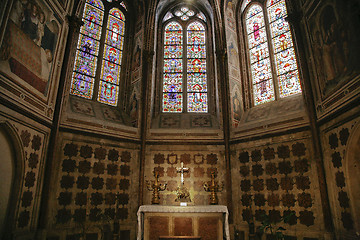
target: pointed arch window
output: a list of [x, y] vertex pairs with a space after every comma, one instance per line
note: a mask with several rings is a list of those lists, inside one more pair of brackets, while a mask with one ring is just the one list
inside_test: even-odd
[[[257, 105], [273, 101], [277, 99], [286, 97], [297, 94], [302, 92], [293, 42], [289, 24], [285, 19], [287, 16], [287, 10], [285, 0], [267, 0], [265, 9], [260, 3], [254, 3], [249, 6], [245, 15], [245, 20], [249, 53], [249, 61], [250, 65], [254, 105]], [[250, 4], [249, 0], [244, 4]]]
[[208, 95], [207, 74], [206, 67], [207, 63], [206, 48], [206, 30], [204, 24], [206, 20], [205, 15], [187, 7], [182, 7], [171, 12], [169, 12], [164, 16], [164, 21], [168, 21], [165, 25], [164, 31], [163, 52], [163, 66], [162, 99], [162, 112], [177, 113], [187, 112], [196, 113], [204, 113], [208, 112]]
[[[70, 94], [89, 99], [96, 98], [99, 102], [113, 106], [117, 106], [118, 102], [121, 65], [121, 61], [123, 53], [125, 26], [125, 16], [123, 11], [113, 5], [105, 5], [101, 0], [86, 0], [82, 19], [84, 23], [80, 30], [80, 34], [78, 42], [71, 84]], [[104, 25], [104, 18], [106, 22]]]

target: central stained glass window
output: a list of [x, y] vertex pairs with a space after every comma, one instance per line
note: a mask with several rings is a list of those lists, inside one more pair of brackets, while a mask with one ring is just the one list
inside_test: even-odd
[[174, 15], [170, 12], [165, 15], [166, 20], [169, 20], [164, 29], [164, 54], [162, 100], [162, 111], [172, 113], [192, 112], [193, 113], [204, 113], [208, 112], [207, 78], [206, 65], [206, 32], [202, 21], [207, 20], [203, 14], [198, 14], [187, 7], [182, 7], [174, 11]]
[[[99, 87], [95, 90], [96, 98], [99, 102], [113, 106], [117, 106], [118, 102], [120, 74], [125, 30], [125, 16], [121, 10], [107, 5], [105, 8], [103, 2], [99, 0], [87, 0], [85, 6], [82, 19], [84, 23], [80, 30], [80, 34], [78, 42], [70, 92], [70, 93], [77, 96], [89, 99], [93, 98], [95, 85]], [[103, 18], [107, 19], [106, 25], [103, 25]], [[126, 10], [124, 3], [122, 2], [119, 4]], [[99, 65], [101, 69], [97, 69]], [[98, 55], [101, 51], [101, 56]]]

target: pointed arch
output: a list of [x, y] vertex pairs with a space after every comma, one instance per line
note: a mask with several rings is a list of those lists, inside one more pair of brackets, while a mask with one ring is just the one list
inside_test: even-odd
[[[3, 217], [0, 221], [1, 227], [7, 231], [0, 231], [0, 235], [3, 239], [7, 239], [11, 237], [12, 231], [16, 225], [16, 218], [18, 207], [19, 200], [21, 196], [21, 192], [22, 182], [24, 178], [25, 161], [25, 157], [24, 148], [21, 139], [16, 130], [14, 126], [9, 122], [0, 120], [0, 129], [1, 141], [6, 141], [6, 144], [2, 143], [0, 144], [2, 149], [2, 166], [7, 168], [2, 176], [3, 183], [1, 191], [2, 199], [8, 202], [1, 202], [1, 205], [6, 207], [0, 210]], [[10, 148], [11, 155], [7, 157], [3, 148]], [[5, 184], [9, 187], [8, 191], [4, 191]], [[10, 174], [7, 179], [6, 180], [6, 175]], [[8, 196], [4, 196], [5, 193]]]

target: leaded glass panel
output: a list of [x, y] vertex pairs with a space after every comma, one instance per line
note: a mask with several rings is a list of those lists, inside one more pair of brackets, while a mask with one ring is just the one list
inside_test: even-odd
[[182, 44], [182, 31], [176, 30], [178, 31], [166, 31], [165, 34], [165, 40], [164, 44], [167, 45], [175, 45]]
[[206, 112], [208, 111], [207, 94], [208, 93], [201, 93], [198, 92], [194, 93], [188, 93], [188, 112]]
[[189, 45], [188, 48], [187, 53], [188, 58], [206, 58], [206, 49], [205, 45]]
[[95, 77], [96, 65], [97, 65], [96, 60], [97, 62], [97, 57], [86, 53], [82, 51], [78, 50], [77, 49], [75, 65], [74, 71], [94, 77]]
[[277, 53], [286, 49], [291, 48], [293, 47], [293, 43], [292, 38], [290, 32], [286, 32], [284, 33], [283, 33], [274, 38], [273, 39], [274, 48], [274, 52]]
[[109, 12], [109, 16], [107, 26], [106, 35], [106, 39], [104, 47], [104, 53], [102, 63], [101, 77], [100, 77], [102, 81], [100, 82], [98, 94], [98, 101], [109, 105], [116, 106], [118, 101], [119, 88], [119, 84], [121, 68], [121, 62], [123, 46], [124, 39], [123, 37], [125, 30], [125, 16], [120, 10], [116, 8], [112, 8]]
[[269, 53], [268, 49], [267, 42], [260, 44], [256, 46], [250, 50], [250, 56], [251, 60], [250, 63], [253, 64], [255, 62], [257, 62], [266, 58], [269, 57]]
[[270, 65], [269, 53], [266, 30], [265, 29], [265, 22], [264, 17], [261, 6], [254, 4], [248, 9], [248, 13], [246, 15], [246, 27], [248, 35], [248, 43], [250, 55], [251, 73], [253, 87], [254, 103], [256, 105], [271, 101], [275, 98], [274, 89], [272, 80], [271, 63]]
[[82, 34], [79, 35], [78, 45], [77, 45], [80, 49], [81, 50], [86, 53], [89, 54], [97, 56], [99, 51], [99, 41], [97, 41], [94, 39]]
[[187, 64], [187, 69], [189, 73], [194, 72], [199, 72], [206, 73], [206, 60], [204, 59], [188, 59]]
[[275, 97], [273, 84], [271, 80], [265, 80], [254, 85], [255, 105], [256, 105], [268, 102], [275, 100]]
[[183, 50], [181, 45], [168, 45], [164, 47], [164, 58], [182, 58]]
[[104, 10], [104, 7], [102, 2], [100, 1], [102, 0], [88, 0], [87, 3], [91, 4], [91, 5], [96, 7], [102, 10]]
[[275, 1], [268, 1], [268, 16], [270, 24], [270, 30], [272, 38], [272, 42], [275, 54], [275, 62], [278, 81], [280, 97], [286, 97], [291, 95], [296, 94], [301, 92], [301, 87], [300, 83], [299, 74], [297, 70], [297, 63], [291, 34], [289, 24], [285, 19], [287, 14], [286, 4], [284, 0], [279, 0]]
[[287, 11], [285, 1], [279, 1], [279, 2], [272, 4], [270, 4], [269, 8], [268, 6], [269, 20], [270, 23], [274, 21], [284, 17], [287, 15]]
[[182, 73], [166, 73], [164, 75], [163, 92], [182, 92], [182, 77], [183, 77]]
[[168, 73], [173, 72], [182, 72], [182, 59], [165, 59], [164, 62], [164, 72]]
[[106, 104], [116, 106], [118, 101], [118, 96], [119, 88], [118, 86], [105, 81], [100, 81], [99, 92], [98, 97], [98, 101]]
[[248, 36], [249, 43], [249, 47], [250, 49], [258, 45], [259, 44], [263, 43], [267, 41], [266, 34], [264, 26], [263, 28], [257, 30], [252, 33], [251, 32]]
[[83, 19], [84, 24], [83, 25], [80, 29], [80, 33], [81, 33], [97, 40], [100, 40], [101, 32], [101, 26], [94, 23], [90, 21], [86, 20]]
[[190, 92], [207, 92], [207, 78], [205, 73], [189, 73], [187, 76], [187, 91]]
[[89, 77], [85, 75], [74, 72], [73, 73], [72, 80], [71, 84], [70, 93], [77, 96], [82, 97], [89, 99], [91, 99], [93, 94], [93, 88], [94, 78]]
[[114, 8], [110, 10], [109, 14], [123, 21], [125, 21], [125, 15], [118, 9]]
[[187, 29], [189, 31], [205, 31], [205, 29], [203, 25], [201, 23], [197, 22], [194, 22], [190, 24], [189, 25]]
[[258, 82], [272, 78], [270, 60], [269, 58], [262, 60], [252, 65], [251, 66], [253, 83], [258, 83]]
[[187, 38], [188, 44], [205, 44], [205, 32], [203, 31], [188, 31]]
[[301, 87], [300, 85], [299, 74], [297, 70], [295, 71], [288, 72], [278, 77], [279, 79], [280, 97], [285, 97], [301, 92]]
[[163, 93], [163, 112], [167, 112], [180, 113], [182, 112], [183, 102], [183, 98], [182, 93], [171, 92], [169, 93]]
[[278, 75], [280, 75], [292, 70], [294, 70], [297, 68], [295, 54], [292, 47], [289, 49], [285, 50], [276, 54], [275, 56], [276, 62], [276, 67]]

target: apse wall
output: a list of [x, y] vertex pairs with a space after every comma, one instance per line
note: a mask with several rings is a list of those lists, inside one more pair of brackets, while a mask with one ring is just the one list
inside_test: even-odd
[[[234, 226], [237, 231], [242, 231], [246, 239], [249, 235], [249, 224], [254, 222], [256, 232], [258, 226], [261, 226], [261, 222], [268, 216], [271, 222], [278, 223], [277, 226], [281, 226], [285, 229], [284, 234], [298, 239], [320, 239], [329, 237], [330, 235], [326, 233], [320, 195], [317, 167], [314, 156], [313, 143], [310, 131], [301, 132], [239, 143], [232, 145], [231, 167], [234, 210]], [[286, 223], [280, 220], [284, 217], [288, 217], [290, 222]]]
[[51, 196], [49, 200], [49, 215], [47, 226], [47, 236], [51, 236], [69, 239], [75, 239], [85, 232], [88, 237], [97, 239], [111, 235], [113, 228], [119, 228], [121, 237], [125, 239], [134, 239], [136, 235], [137, 212], [139, 197], [138, 191], [139, 187], [139, 144], [134, 144], [108, 140], [96, 137], [91, 137], [75, 134], [63, 133], [59, 138], [60, 143], [56, 156], [59, 161], [54, 167], [54, 171]]

